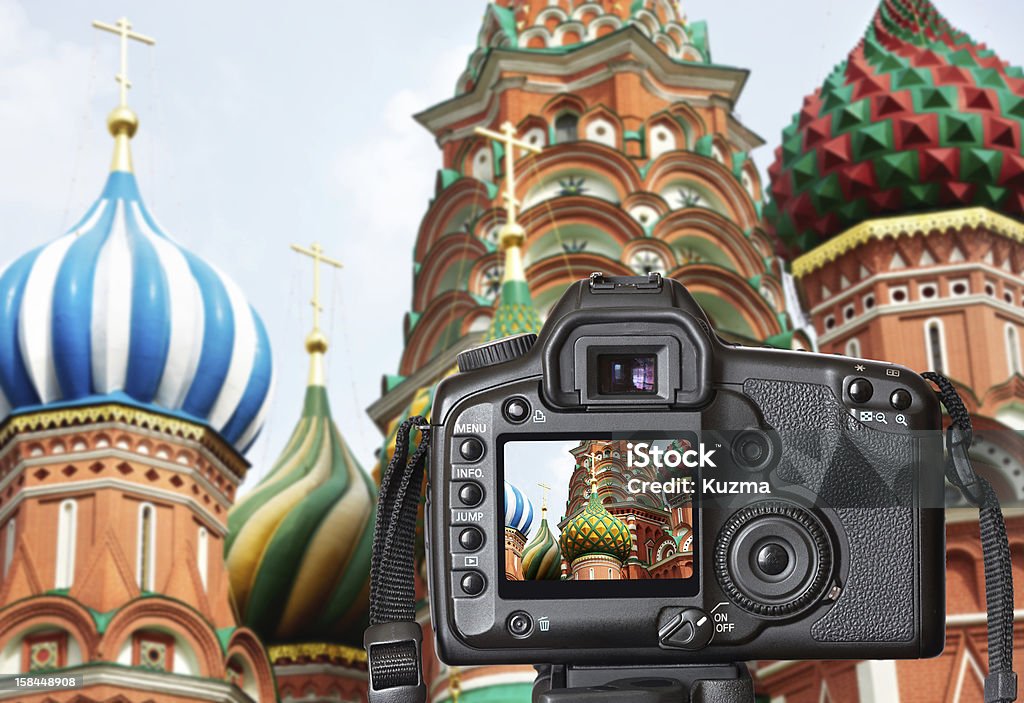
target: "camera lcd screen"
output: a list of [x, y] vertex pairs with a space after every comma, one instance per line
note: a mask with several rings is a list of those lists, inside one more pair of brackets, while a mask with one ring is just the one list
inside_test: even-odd
[[608, 437], [516, 439], [502, 442], [500, 475], [504, 481], [503, 510], [499, 517], [504, 520], [504, 549], [499, 558], [504, 577], [498, 587], [503, 596], [527, 598], [666, 596], [696, 595], [698, 587], [697, 496], [696, 436], [619, 438]]
[[656, 381], [656, 354], [602, 354], [597, 357], [598, 361], [598, 387], [600, 395], [608, 395], [654, 394], [657, 390]]

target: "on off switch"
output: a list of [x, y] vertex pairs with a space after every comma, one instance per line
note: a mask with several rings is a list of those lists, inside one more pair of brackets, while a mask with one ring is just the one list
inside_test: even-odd
[[714, 635], [715, 627], [710, 617], [702, 610], [695, 608], [684, 608], [659, 630], [659, 642], [662, 648], [695, 651], [703, 648], [708, 645]]

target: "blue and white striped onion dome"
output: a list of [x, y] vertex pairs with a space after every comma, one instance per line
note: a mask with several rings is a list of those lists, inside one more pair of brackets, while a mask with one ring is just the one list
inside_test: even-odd
[[531, 501], [517, 488], [505, 480], [504, 485], [505, 515], [505, 526], [515, 529], [525, 536], [529, 533], [534, 517], [534, 511]]
[[101, 197], [67, 234], [18, 258], [0, 273], [0, 421], [8, 415], [55, 407], [120, 402], [208, 425], [243, 453], [257, 437], [267, 409], [272, 379], [271, 351], [265, 327], [234, 281], [168, 237], [142, 203], [134, 174], [124, 169], [111, 172]]

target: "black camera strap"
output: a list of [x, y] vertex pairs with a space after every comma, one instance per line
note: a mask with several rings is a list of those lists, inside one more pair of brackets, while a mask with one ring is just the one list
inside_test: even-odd
[[[422, 630], [415, 618], [415, 529], [430, 433], [428, 422], [419, 415], [402, 421], [397, 431], [394, 455], [382, 475], [372, 550], [370, 582], [370, 626], [364, 634], [364, 646], [367, 652], [369, 669], [369, 700], [373, 703], [425, 703], [426, 688], [422, 672]], [[414, 429], [419, 429], [422, 439], [409, 457], [410, 436]]]
[[[394, 455], [382, 477], [373, 545], [370, 587], [370, 626], [363, 635], [369, 666], [369, 699], [371, 703], [423, 703], [428, 695], [422, 672], [422, 629], [415, 618], [414, 555], [416, 522], [430, 433], [428, 422], [417, 415], [402, 422], [397, 432]], [[978, 509], [984, 565], [987, 614], [989, 670], [985, 680], [985, 703], [1011, 703], [1016, 700], [1017, 678], [1013, 670], [1013, 592], [1010, 554], [1004, 518], [992, 484], [973, 470], [968, 453], [973, 434], [969, 413], [952, 383], [939, 373], [927, 372], [921, 375], [937, 385], [939, 398], [952, 422], [945, 435], [947, 457], [946, 478]], [[410, 434], [417, 429], [422, 437], [410, 456]]]
[[974, 472], [968, 453], [974, 435], [969, 414], [956, 388], [946, 377], [934, 372], [925, 372], [920, 375], [935, 384], [939, 390], [939, 398], [951, 420], [945, 436], [947, 459], [945, 471], [947, 480], [959, 489], [968, 501], [979, 508], [979, 523], [983, 554], [987, 616], [989, 670], [985, 680], [985, 703], [1011, 703], [1016, 700], [1017, 678], [1013, 670], [1014, 609], [1011, 559], [1004, 517], [996, 493], [988, 480]]

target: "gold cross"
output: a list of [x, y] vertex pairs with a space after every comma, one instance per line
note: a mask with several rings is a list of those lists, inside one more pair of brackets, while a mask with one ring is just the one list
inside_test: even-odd
[[592, 451], [589, 455], [591, 461], [590, 464], [590, 470], [592, 478], [592, 493], [597, 494], [597, 460], [600, 455], [595, 453]]
[[539, 483], [537, 484], [542, 490], [542, 512], [547, 511], [547, 501], [548, 493], [551, 489], [551, 487], [544, 483]]
[[475, 133], [503, 144], [505, 151], [505, 174], [506, 184], [504, 198], [507, 209], [507, 219], [506, 226], [514, 227], [517, 223], [517, 208], [520, 203], [515, 197], [516, 176], [515, 171], [515, 146], [532, 153], [540, 153], [542, 149], [517, 138], [516, 133], [516, 128], [509, 120], [502, 124], [500, 133], [481, 127], [475, 128]]
[[92, 24], [95, 28], [109, 32], [120, 36], [120, 71], [115, 78], [120, 85], [120, 107], [127, 107], [127, 91], [131, 86], [127, 73], [128, 40], [132, 39], [151, 46], [155, 44], [155, 39], [132, 31], [130, 23], [126, 17], [122, 17], [113, 25], [94, 20]]
[[312, 258], [314, 275], [313, 296], [311, 303], [314, 310], [313, 331], [318, 332], [320, 328], [320, 313], [323, 309], [320, 302], [320, 264], [325, 263], [340, 269], [343, 265], [338, 261], [324, 255], [322, 246], [318, 243], [313, 243], [309, 249], [293, 243], [291, 247], [294, 251]]

